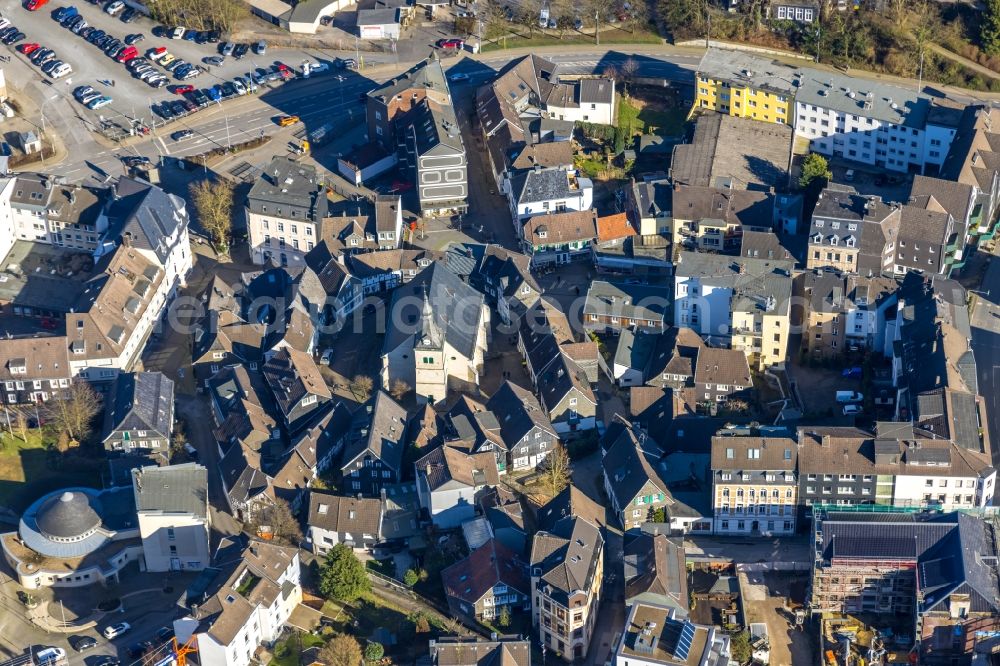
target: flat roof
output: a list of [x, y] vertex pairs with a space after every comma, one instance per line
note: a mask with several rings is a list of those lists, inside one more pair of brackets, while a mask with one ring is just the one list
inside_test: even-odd
[[922, 128], [926, 123], [930, 107], [930, 97], [900, 87], [880, 82], [852, 77], [835, 72], [822, 71], [802, 68], [799, 78], [800, 83], [795, 102], [836, 110], [844, 113], [873, 118], [887, 123]]
[[796, 76], [796, 69], [773, 60], [758, 57], [744, 52], [714, 48], [710, 48], [704, 55], [697, 69], [699, 75], [730, 82], [738, 82], [749, 87], [794, 95], [796, 90], [794, 83]]

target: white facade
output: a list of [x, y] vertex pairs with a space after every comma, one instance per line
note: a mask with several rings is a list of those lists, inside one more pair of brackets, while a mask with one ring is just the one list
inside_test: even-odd
[[[463, 523], [475, 517], [475, 489], [469, 486], [446, 488], [430, 491], [427, 485], [426, 476], [418, 469], [416, 486], [421, 507], [427, 510], [434, 525], [440, 529], [452, 529], [460, 527]], [[459, 485], [452, 481], [451, 485]]]
[[796, 134], [810, 140], [810, 150], [823, 155], [841, 157], [852, 161], [902, 172], [906, 172], [912, 164], [922, 169], [928, 164], [939, 166], [944, 162], [955, 133], [955, 129], [932, 125], [913, 127], [889, 123], [863, 114], [864, 93], [850, 93], [859, 99], [858, 115], [796, 100], [794, 128]]
[[613, 103], [582, 103], [566, 107], [561, 107], [550, 104], [546, 106], [546, 112], [550, 118], [574, 122], [579, 121], [598, 124], [614, 125], [613, 114], [614, 107]]
[[992, 504], [996, 479], [996, 470], [990, 470], [989, 474], [981, 477], [962, 477], [934, 475], [929, 469], [927, 475], [896, 475], [894, 487], [893, 503], [898, 506], [914, 506], [932, 503], [940, 504], [944, 511], [985, 507]]
[[[518, 221], [522, 222], [530, 217], [551, 212], [576, 211], [591, 210], [593, 203], [593, 187], [591, 181], [585, 178], [578, 178], [579, 187], [576, 194], [567, 197], [547, 199], [541, 199], [524, 202], [516, 202], [511, 191], [509, 181], [505, 181], [504, 186], [509, 199], [512, 211]], [[515, 225], [520, 236], [522, 224]]]
[[698, 278], [676, 275], [674, 286], [674, 327], [692, 329], [702, 336], [729, 337], [732, 314], [730, 307], [733, 292], [732, 288], [704, 285]]
[[209, 527], [206, 520], [190, 514], [154, 512], [145, 512], [139, 511], [138, 516], [139, 530], [143, 545], [143, 552], [147, 571], [154, 572], [179, 571], [199, 571], [208, 566], [211, 560], [209, 549]]
[[262, 215], [246, 210], [248, 236], [252, 261], [257, 264], [265, 264], [272, 259], [281, 265], [300, 266], [305, 265], [304, 254], [313, 248], [319, 237], [319, 225], [308, 220], [298, 219], [294, 220], [277, 218], [272, 215]]
[[9, 205], [10, 198], [16, 181], [13, 177], [0, 181], [0, 201], [5, 202], [5, 205], [0, 205], [0, 256], [6, 257], [10, 250], [13, 246], [16, 239], [15, 224], [11, 207]]

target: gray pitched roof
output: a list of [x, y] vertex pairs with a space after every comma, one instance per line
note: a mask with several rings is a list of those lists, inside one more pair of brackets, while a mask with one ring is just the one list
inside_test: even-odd
[[139, 512], [187, 513], [205, 519], [208, 514], [208, 473], [206, 468], [195, 463], [188, 463], [161, 467], [148, 466], [132, 470], [132, 476], [136, 507]]
[[672, 300], [671, 290], [665, 288], [643, 285], [618, 284], [595, 279], [591, 284], [587, 293], [584, 309], [586, 315], [612, 316], [627, 319], [637, 319], [662, 323], [670, 307]]
[[603, 556], [604, 539], [599, 528], [584, 519], [576, 517], [568, 517], [558, 521], [547, 531], [539, 531], [534, 535], [530, 558], [533, 576], [538, 572], [539, 584], [550, 597], [566, 606], [570, 593], [590, 589], [598, 563]]
[[247, 196], [247, 205], [251, 212], [284, 219], [316, 222], [325, 217], [328, 211], [328, 202], [323, 185], [317, 175], [315, 167], [283, 156], [276, 156], [255, 182]]
[[140, 430], [153, 431], [157, 436], [170, 437], [173, 430], [174, 398], [174, 382], [160, 372], [141, 372], [137, 373], [120, 373], [116, 379], [106, 414], [104, 432], [106, 437], [115, 431], [132, 430]]
[[668, 491], [667, 485], [660, 476], [656, 468], [660, 463], [661, 452], [656, 442], [642, 432], [638, 434], [630, 427], [625, 427], [606, 452], [602, 460], [605, 477], [609, 480], [611, 488], [617, 500], [617, 506], [623, 508], [630, 505], [646, 484], [651, 483], [666, 495]]
[[536, 397], [528, 391], [507, 380], [486, 403], [487, 409], [494, 414], [500, 426], [501, 436], [508, 447], [513, 446], [535, 427], [556, 434], [547, 414], [540, 405]]
[[435, 262], [425, 269], [406, 285], [395, 290], [389, 310], [394, 315], [388, 320], [384, 348], [385, 353], [394, 350], [408, 337], [419, 334], [423, 325], [424, 293], [430, 306], [434, 327], [443, 333], [443, 340], [468, 359], [473, 357], [484, 303], [484, 296], [462, 281], [442, 264]]
[[342, 461], [345, 465], [367, 452], [381, 460], [386, 467], [399, 473], [404, 452], [407, 417], [406, 409], [401, 406], [386, 393], [380, 390], [376, 393], [370, 413], [365, 409], [357, 411], [354, 418], [367, 420], [370, 415], [370, 422], [365, 425], [366, 433], [347, 445]]
[[176, 235], [179, 227], [186, 227], [188, 223], [185, 203], [183, 199], [141, 179], [123, 177], [118, 180], [115, 189], [116, 198], [109, 211], [110, 226], [106, 236], [110, 238], [129, 238], [133, 246], [154, 251], [161, 264], [165, 264], [173, 249], [168, 240]]

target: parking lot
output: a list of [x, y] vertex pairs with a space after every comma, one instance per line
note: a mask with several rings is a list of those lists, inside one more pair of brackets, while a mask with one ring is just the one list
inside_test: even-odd
[[[198, 43], [181, 39], [171, 39], [148, 18], [140, 17], [127, 24], [105, 12], [102, 5], [94, 5], [80, 0], [74, 3], [51, 2], [35, 12], [28, 11], [11, 0], [5, 0], [0, 13], [27, 35], [21, 44], [37, 44], [43, 48], [54, 48], [58, 58], [72, 66], [72, 74], [53, 80], [14, 46], [3, 46], [12, 58], [31, 71], [32, 78], [50, 85], [54, 97], [68, 99], [73, 112], [88, 130], [96, 130], [103, 120], [113, 120], [127, 127], [134, 118], [148, 124], [155, 119], [150, 107], [159, 109], [163, 102], [176, 102], [182, 99], [172, 92], [175, 85], [191, 84], [201, 88], [211, 88], [240, 76], [258, 81], [272, 72], [278, 62], [285, 62], [289, 70], [300, 71], [302, 61], [333, 63], [328, 56], [299, 49], [255, 53], [251, 48], [240, 60], [230, 55], [216, 65], [222, 43]], [[153, 49], [163, 47], [176, 59], [199, 66], [204, 71], [193, 78], [181, 81], [158, 65], [154, 68], [167, 77], [167, 84], [159, 88], [153, 87], [133, 76], [123, 63], [117, 62], [92, 43], [63, 26], [53, 18], [54, 11], [69, 5], [75, 7], [88, 26], [120, 40], [131, 34], [143, 34], [143, 39], [135, 44], [141, 58]], [[86, 84], [113, 100], [108, 106], [92, 111], [72, 99], [72, 90]], [[276, 80], [267, 85], [279, 85]]]

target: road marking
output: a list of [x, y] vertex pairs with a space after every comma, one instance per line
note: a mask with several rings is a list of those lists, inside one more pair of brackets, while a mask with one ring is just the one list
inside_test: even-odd
[[163, 151], [166, 155], [170, 155], [171, 153], [169, 149], [164, 141], [162, 137], [156, 137], [156, 139], [159, 143], [163, 150]]

